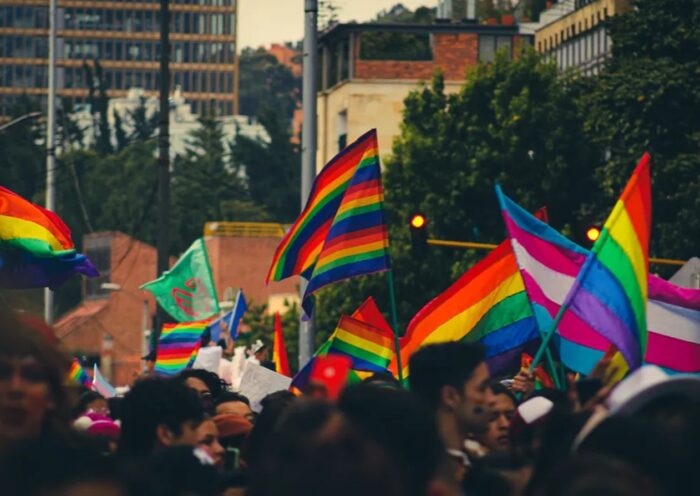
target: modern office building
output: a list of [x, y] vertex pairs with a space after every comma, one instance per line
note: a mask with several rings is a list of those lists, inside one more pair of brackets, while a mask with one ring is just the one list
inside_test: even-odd
[[550, 60], [554, 60], [562, 71], [573, 70], [585, 75], [597, 74], [606, 58], [611, 54], [612, 42], [607, 30], [607, 20], [611, 17], [629, 11], [631, 2], [627, 0], [561, 0], [555, 3], [549, 3], [549, 7], [540, 14], [539, 22], [530, 24], [530, 28], [534, 33], [536, 50]]
[[[156, 0], [87, 1], [77, 0], [57, 0], [57, 92], [59, 99], [67, 97], [73, 104], [87, 101], [90, 74], [96, 88], [95, 60], [102, 69], [103, 83], [110, 97], [125, 97], [131, 87], [145, 88], [147, 95], [156, 95], [159, 89], [160, 27], [160, 2]], [[170, 0], [171, 88], [180, 87], [183, 95], [196, 114], [232, 115], [237, 113], [238, 87], [236, 30], [237, 20], [237, 0]], [[0, 116], [6, 115], [22, 94], [38, 97], [45, 96], [47, 91], [48, 41], [48, 0], [0, 0]]]

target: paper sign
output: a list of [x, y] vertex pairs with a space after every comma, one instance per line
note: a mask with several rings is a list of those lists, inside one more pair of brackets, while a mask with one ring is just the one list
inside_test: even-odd
[[268, 395], [275, 392], [289, 389], [291, 382], [291, 378], [284, 376], [255, 363], [247, 362], [240, 384], [239, 392], [247, 397], [250, 401], [252, 410], [258, 413], [262, 410], [260, 401]]
[[197, 356], [192, 366], [193, 369], [203, 369], [214, 373], [218, 375], [220, 363], [222, 356], [222, 348], [217, 346], [212, 347], [204, 347], [199, 349]]

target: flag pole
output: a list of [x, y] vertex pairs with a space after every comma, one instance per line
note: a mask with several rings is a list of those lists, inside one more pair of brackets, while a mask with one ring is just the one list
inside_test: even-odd
[[403, 371], [400, 348], [398, 322], [396, 304], [394, 279], [393, 276], [393, 270], [389, 269], [387, 272], [387, 280], [390, 298], [390, 305], [392, 321], [392, 325], [394, 336], [394, 344], [397, 361], [398, 377], [399, 382], [403, 387]]

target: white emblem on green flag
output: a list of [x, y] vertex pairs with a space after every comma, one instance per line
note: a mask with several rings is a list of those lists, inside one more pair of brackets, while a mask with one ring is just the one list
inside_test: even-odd
[[194, 242], [169, 271], [164, 272], [158, 279], [142, 285], [141, 289], [149, 291], [154, 295], [160, 305], [175, 319], [180, 322], [200, 320], [219, 313], [218, 299], [203, 239], [200, 238]]

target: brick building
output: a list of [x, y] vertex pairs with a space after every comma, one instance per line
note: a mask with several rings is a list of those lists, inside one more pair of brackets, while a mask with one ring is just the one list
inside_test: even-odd
[[431, 24], [337, 24], [319, 37], [320, 59], [318, 106], [318, 137], [317, 168], [321, 167], [342, 148], [372, 127], [378, 129], [380, 156], [390, 153], [393, 138], [399, 134], [404, 100], [410, 91], [417, 89], [424, 82], [429, 82], [435, 70], [440, 67], [445, 77], [446, 92], [457, 92], [463, 84], [468, 71], [479, 63], [494, 61], [496, 50], [503, 50], [513, 57], [523, 45], [531, 43], [531, 36], [522, 36], [510, 16], [504, 16], [503, 24], [478, 24], [474, 22], [442, 22]]
[[[150, 293], [138, 289], [143, 284], [156, 278], [156, 248], [118, 232], [100, 232], [84, 237], [84, 252], [93, 262], [101, 273], [101, 277], [83, 280], [83, 301], [77, 307], [63, 315], [55, 325], [57, 335], [69, 352], [88, 357], [100, 363], [101, 372], [115, 385], [129, 384], [140, 370], [141, 358], [148, 349], [148, 340], [155, 310], [155, 302]], [[269, 311], [284, 311], [285, 302], [299, 301], [296, 277], [266, 286], [265, 279], [270, 262], [284, 232], [284, 227], [278, 224], [238, 223], [207, 223], [205, 241], [219, 300], [232, 301], [238, 288], [242, 288], [248, 300], [256, 304], [268, 304]]]

